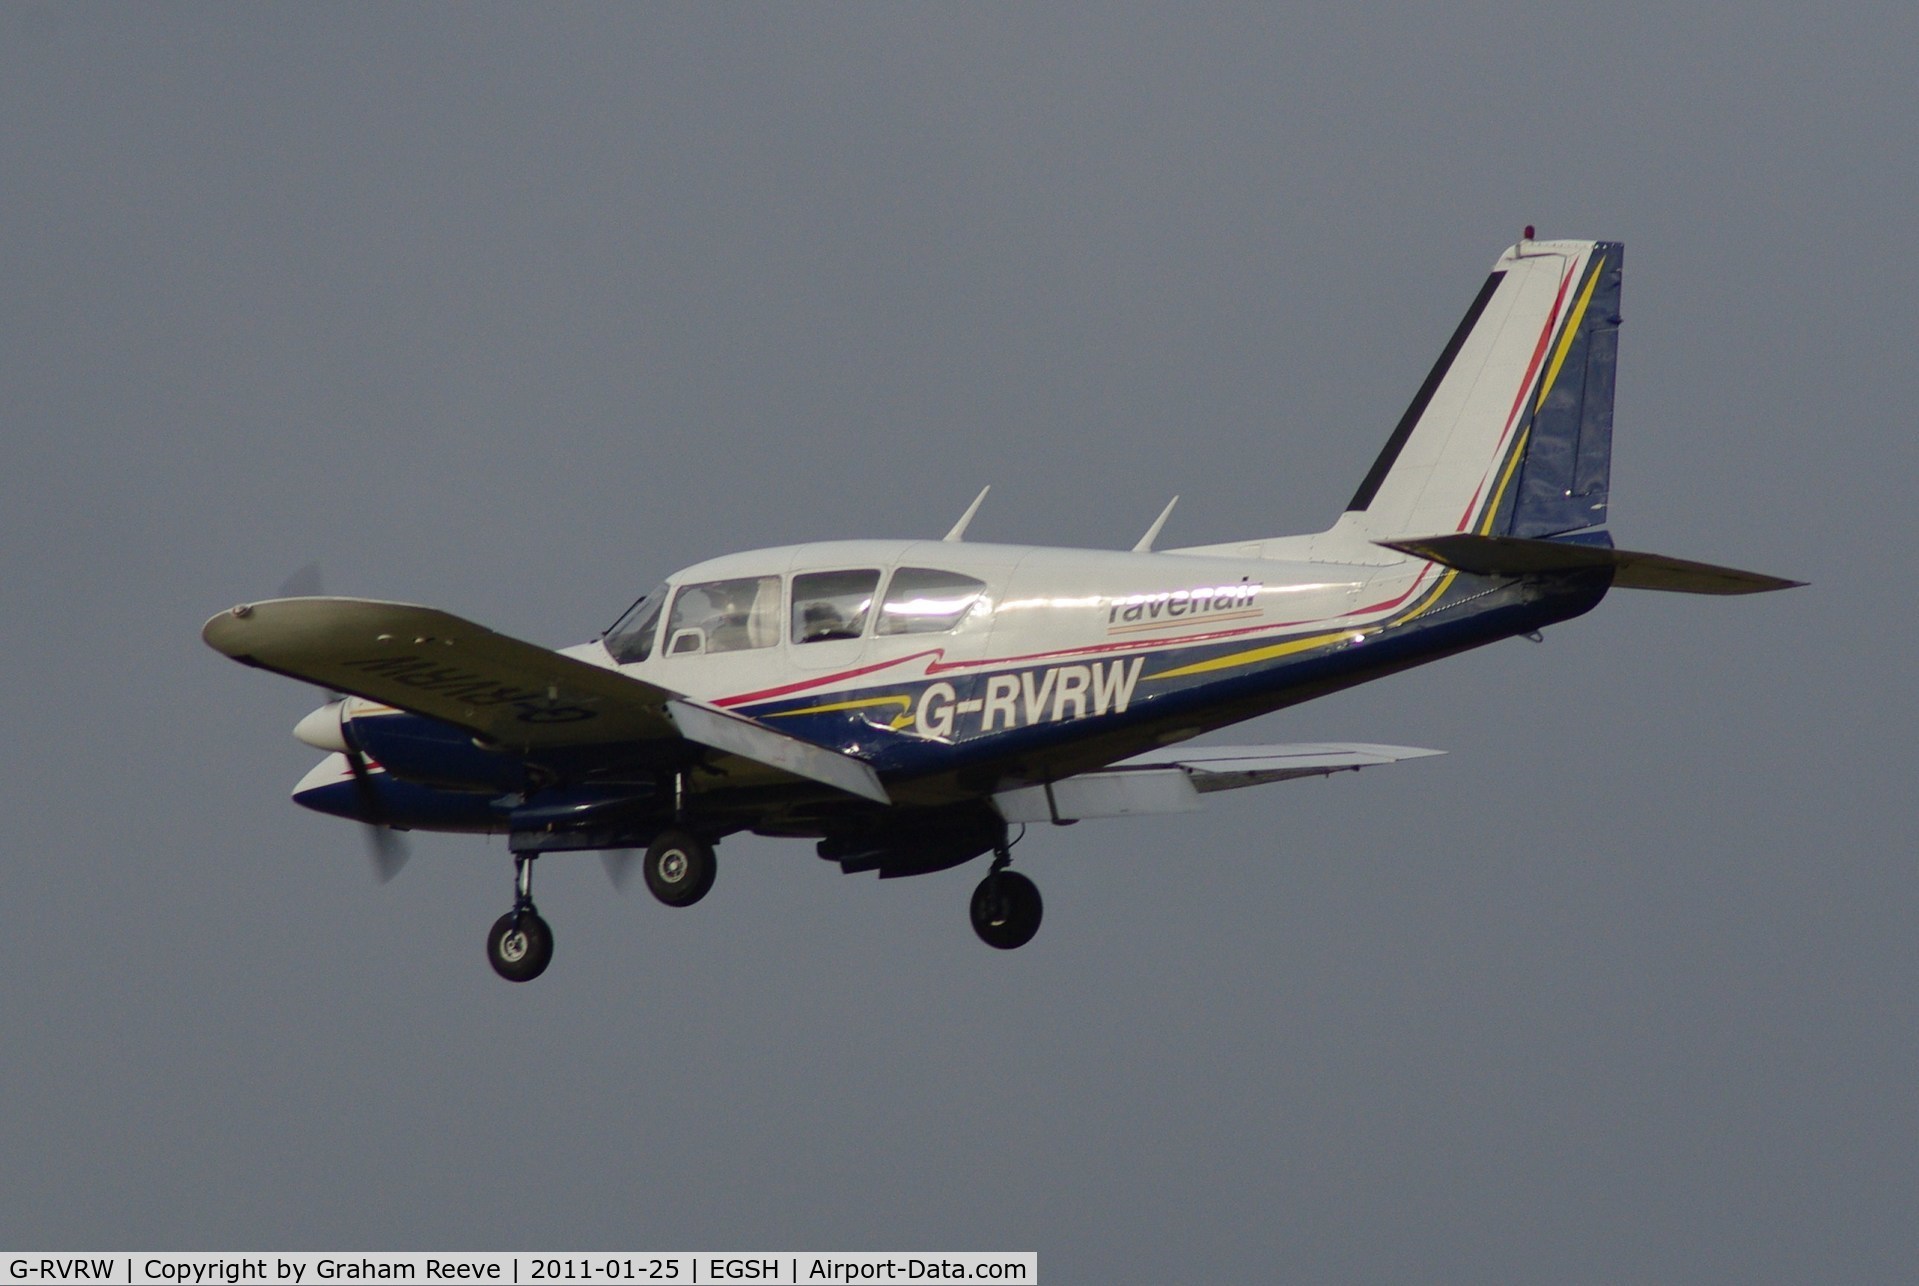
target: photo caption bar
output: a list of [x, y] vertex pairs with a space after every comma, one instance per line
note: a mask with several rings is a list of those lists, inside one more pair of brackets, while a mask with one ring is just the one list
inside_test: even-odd
[[578, 1252], [12, 1252], [4, 1254], [2, 1286], [312, 1286], [317, 1283], [397, 1282], [425, 1286], [443, 1282], [503, 1286], [615, 1286], [620, 1283], [673, 1283], [677, 1286], [705, 1286], [709, 1283], [753, 1282], [765, 1286], [803, 1286], [814, 1283], [991, 1282], [1027, 1286], [1038, 1281], [1036, 1252]]

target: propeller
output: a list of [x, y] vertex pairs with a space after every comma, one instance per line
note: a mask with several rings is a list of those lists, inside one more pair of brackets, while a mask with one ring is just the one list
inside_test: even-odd
[[349, 749], [345, 755], [367, 821], [363, 827], [370, 859], [377, 882], [384, 884], [396, 876], [411, 856], [409, 847], [401, 836], [382, 820], [382, 809], [378, 791], [372, 782], [366, 755], [356, 749]]
[[601, 860], [609, 880], [616, 891], [624, 893], [641, 853], [635, 849], [608, 849], [601, 851]]
[[315, 562], [301, 567], [288, 576], [278, 589], [277, 598], [307, 597], [316, 597], [324, 595], [319, 564]]
[[[384, 885], [396, 876], [411, 856], [410, 849], [400, 834], [384, 821], [384, 811], [378, 788], [373, 781], [369, 759], [347, 733], [345, 713], [342, 708], [336, 717], [340, 743], [338, 752], [346, 759], [360, 804], [368, 855], [377, 881]], [[307, 564], [291, 574], [280, 586], [277, 598], [315, 597], [323, 595], [323, 585], [318, 562]], [[345, 694], [320, 687], [328, 705], [337, 706], [345, 700]]]

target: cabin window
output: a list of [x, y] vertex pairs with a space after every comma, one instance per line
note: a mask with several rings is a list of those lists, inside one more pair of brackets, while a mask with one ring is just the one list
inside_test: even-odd
[[933, 569], [902, 567], [894, 573], [881, 609], [877, 633], [884, 635], [904, 635], [945, 632], [956, 628], [970, 612], [985, 602], [986, 585], [978, 579], [955, 573]]
[[796, 643], [858, 638], [863, 632], [877, 592], [880, 573], [876, 570], [852, 570], [801, 574], [794, 576], [791, 615], [791, 639]]
[[660, 618], [667, 596], [668, 586], [662, 584], [638, 601], [607, 633], [604, 645], [619, 664], [630, 664], [645, 661], [651, 653]]
[[762, 576], [701, 583], [682, 587], [675, 597], [666, 632], [666, 655], [708, 654], [767, 647], [777, 642], [779, 630], [780, 577]]

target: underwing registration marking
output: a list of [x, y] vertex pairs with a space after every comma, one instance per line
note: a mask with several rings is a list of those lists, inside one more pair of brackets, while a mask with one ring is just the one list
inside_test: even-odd
[[474, 708], [489, 708], [506, 705], [516, 708], [518, 721], [530, 724], [565, 724], [597, 718], [597, 712], [582, 706], [560, 704], [554, 696], [454, 666], [410, 656], [386, 656], [343, 661], [341, 666], [386, 678], [415, 689], [459, 700]]

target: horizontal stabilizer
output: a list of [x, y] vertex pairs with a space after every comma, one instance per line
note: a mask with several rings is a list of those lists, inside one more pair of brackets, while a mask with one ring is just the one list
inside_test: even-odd
[[1421, 748], [1365, 744], [1316, 743], [1295, 745], [1207, 746], [1152, 752], [1052, 783], [1002, 790], [994, 795], [995, 806], [1007, 822], [1062, 822], [1097, 818], [1194, 811], [1202, 794], [1310, 776], [1318, 776], [1445, 753]]
[[688, 740], [782, 770], [787, 773], [821, 783], [884, 805], [891, 801], [873, 768], [861, 760], [773, 729], [757, 721], [715, 707], [683, 699], [669, 700], [666, 709], [680, 733]]
[[1377, 542], [1387, 547], [1471, 574], [1522, 576], [1611, 568], [1614, 587], [1719, 595], [1756, 593], [1802, 586], [1800, 582], [1743, 570], [1641, 552], [1547, 540], [1467, 534], [1452, 534], [1419, 539]]

